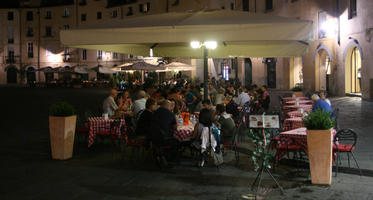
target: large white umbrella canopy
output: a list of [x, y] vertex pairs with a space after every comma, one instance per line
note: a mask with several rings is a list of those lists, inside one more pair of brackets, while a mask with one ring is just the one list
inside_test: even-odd
[[163, 70], [164, 68], [164, 67], [156, 65], [153, 65], [143, 61], [140, 61], [128, 66], [124, 66], [122, 67], [122, 71], [135, 70], [150, 71]]
[[193, 58], [203, 58], [203, 49], [193, 49], [189, 46], [191, 41], [217, 41], [218, 47], [214, 50], [209, 50], [208, 54], [210, 58], [247, 57], [283, 57], [300, 56], [307, 53], [308, 46], [308, 42], [313, 40], [314, 34], [312, 21], [287, 18], [247, 12], [219, 10], [220, 11], [210, 11], [170, 13], [143, 16], [114, 22], [108, 22], [99, 25], [82, 27], [78, 29], [64, 30], [60, 32], [61, 40], [64, 45], [78, 48], [93, 49], [145, 56], [150, 56], [150, 49], [153, 49], [153, 56], [162, 57]]
[[167, 71], [176, 71], [174, 70], [181, 71], [191, 71], [195, 69], [195, 67], [191, 65], [179, 62], [172, 62], [164, 66], [166, 72]]
[[76, 66], [74, 67], [73, 68], [74, 72], [80, 74], [88, 74], [90, 71], [87, 66]]

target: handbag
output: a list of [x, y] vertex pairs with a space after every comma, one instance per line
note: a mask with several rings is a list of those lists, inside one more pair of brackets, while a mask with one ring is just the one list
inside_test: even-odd
[[223, 158], [222, 151], [219, 151], [219, 153], [217, 153], [213, 151], [211, 151], [211, 156], [212, 156], [214, 160], [214, 164], [217, 166], [218, 166], [224, 163]]

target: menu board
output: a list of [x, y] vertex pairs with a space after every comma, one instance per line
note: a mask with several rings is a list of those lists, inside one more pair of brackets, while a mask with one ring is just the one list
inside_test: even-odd
[[278, 115], [249, 115], [249, 127], [252, 128], [280, 128], [279, 117]]

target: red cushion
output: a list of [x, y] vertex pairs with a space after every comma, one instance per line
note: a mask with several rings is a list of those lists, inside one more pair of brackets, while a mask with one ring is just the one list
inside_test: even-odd
[[299, 150], [303, 148], [299, 145], [295, 145], [291, 144], [290, 145], [282, 144], [278, 146], [277, 145], [277, 149], [282, 150]]
[[334, 145], [333, 144], [333, 149], [334, 151], [345, 152], [351, 151], [355, 149], [355, 146], [344, 144], [339, 144], [338, 146]]

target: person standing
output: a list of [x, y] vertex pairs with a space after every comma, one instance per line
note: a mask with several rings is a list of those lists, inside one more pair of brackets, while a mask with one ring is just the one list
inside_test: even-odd
[[239, 91], [239, 95], [237, 99], [237, 105], [242, 107], [248, 102], [250, 102], [250, 96], [249, 96], [247, 88], [240, 88]]
[[268, 86], [264, 85], [262, 87], [262, 106], [265, 112], [268, 112], [269, 107], [270, 103], [270, 96], [268, 90], [267, 92], [267, 87]]

